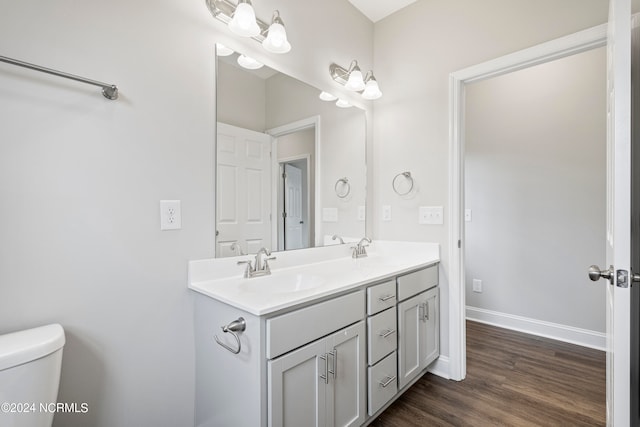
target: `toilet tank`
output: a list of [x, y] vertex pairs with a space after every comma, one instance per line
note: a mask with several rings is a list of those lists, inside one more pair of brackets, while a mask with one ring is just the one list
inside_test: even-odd
[[0, 335], [0, 406], [0, 426], [25, 427], [51, 427], [56, 406], [51, 403], [56, 403], [61, 369], [62, 351], [65, 341], [64, 329], [58, 324], [51, 324], [46, 326]]

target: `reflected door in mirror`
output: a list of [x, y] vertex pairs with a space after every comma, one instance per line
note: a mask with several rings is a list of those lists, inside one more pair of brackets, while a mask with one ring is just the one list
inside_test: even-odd
[[235, 242], [244, 253], [255, 253], [262, 247], [271, 248], [271, 238], [270, 201], [271, 195], [271, 164], [270, 155], [271, 137], [265, 134], [225, 124], [219, 122], [217, 134], [217, 223], [216, 254], [220, 257], [240, 255], [232, 246]]

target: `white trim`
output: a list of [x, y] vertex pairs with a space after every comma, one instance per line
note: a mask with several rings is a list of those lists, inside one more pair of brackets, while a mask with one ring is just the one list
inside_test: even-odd
[[503, 328], [543, 337], [604, 351], [606, 350], [606, 333], [579, 328], [520, 316], [468, 306], [466, 308], [466, 316], [467, 320], [483, 323]]
[[449, 363], [449, 358], [442, 355], [432, 363], [428, 368], [428, 372], [445, 379], [450, 379], [449, 374], [450, 370]]
[[[272, 145], [272, 164], [277, 166], [277, 137], [313, 127], [315, 132], [314, 172], [315, 186], [315, 208], [313, 213], [314, 217], [315, 230], [314, 234], [315, 238], [314, 246], [322, 246], [321, 231], [321, 215], [322, 197], [320, 185], [321, 181], [321, 169], [320, 165], [321, 153], [321, 117], [317, 115], [264, 131], [275, 139]], [[277, 194], [276, 201], [272, 203], [272, 211], [277, 208]]]
[[[568, 56], [599, 47], [605, 46], [607, 38], [607, 25], [603, 24], [574, 34], [557, 39], [451, 73], [449, 81], [449, 219], [450, 228], [449, 237], [449, 265], [448, 269], [449, 283], [449, 308], [450, 378], [456, 380], [462, 380], [466, 375], [466, 338], [465, 321], [464, 264], [464, 225], [463, 220], [464, 196], [464, 120], [465, 84], [490, 78], [528, 67]], [[459, 239], [462, 243], [461, 248], [457, 248]]]

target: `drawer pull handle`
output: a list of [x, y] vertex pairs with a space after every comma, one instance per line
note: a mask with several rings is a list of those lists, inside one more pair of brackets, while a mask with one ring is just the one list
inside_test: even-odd
[[381, 331], [379, 334], [380, 337], [385, 338], [386, 338], [391, 335], [397, 332], [393, 329], [386, 329], [388, 330]]
[[391, 299], [395, 298], [395, 295], [391, 294], [389, 295], [383, 296], [378, 298], [380, 302], [385, 302]]
[[394, 381], [396, 380], [396, 376], [391, 376], [393, 377], [386, 376], [387, 380], [383, 382], [379, 382], [380, 385], [384, 388], [385, 388]]
[[[334, 379], [335, 380], [337, 373], [337, 349], [334, 348], [331, 352], [327, 353], [327, 357], [330, 356], [332, 357], [332, 364], [333, 370], [329, 369], [328, 368], [328, 373], [330, 373]], [[327, 364], [328, 366], [328, 362], [327, 360]]]
[[325, 365], [324, 370], [324, 375], [320, 375], [320, 378], [324, 380], [325, 384], [328, 384], [329, 380], [328, 357], [327, 359], [328, 354], [326, 353], [324, 354], [319, 356], [319, 358], [323, 360]]

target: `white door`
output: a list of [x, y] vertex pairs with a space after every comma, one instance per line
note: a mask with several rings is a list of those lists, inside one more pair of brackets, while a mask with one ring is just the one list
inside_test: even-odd
[[302, 185], [302, 172], [300, 168], [287, 163], [284, 164], [285, 181], [285, 192], [284, 196], [285, 210], [285, 246], [286, 250], [293, 249], [303, 248], [303, 208]]
[[610, 268], [601, 272], [594, 265], [590, 270], [591, 280], [597, 280], [599, 276], [608, 279], [606, 295], [607, 323], [607, 425], [612, 426], [630, 426], [630, 348], [630, 289], [629, 278], [624, 283], [624, 274], [630, 272], [631, 212], [631, 184], [630, 179], [631, 161], [631, 27], [630, 0], [610, 0], [607, 54], [608, 58], [607, 81], [607, 236], [607, 264]]
[[271, 172], [270, 150], [271, 136], [264, 134], [218, 122], [217, 139], [217, 169], [216, 244], [216, 256], [221, 257], [234, 255], [231, 245], [237, 241], [244, 253], [255, 253], [262, 247], [271, 248]]

